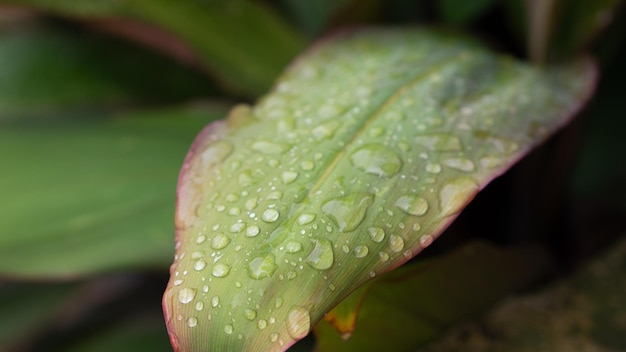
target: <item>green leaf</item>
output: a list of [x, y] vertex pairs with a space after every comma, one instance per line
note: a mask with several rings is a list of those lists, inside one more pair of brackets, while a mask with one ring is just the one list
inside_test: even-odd
[[90, 19], [105, 19], [118, 18], [141, 22], [164, 29], [187, 44], [199, 58], [203, 66], [222, 83], [233, 91], [251, 96], [256, 96], [267, 90], [284, 67], [304, 46], [304, 40], [268, 8], [257, 2], [244, 0], [227, 2], [186, 0], [182, 1], [158, 0], [133, 0], [108, 2], [85, 2], [81, 0], [62, 1], [42, 0], [12, 0], [8, 3], [28, 5], [69, 16]]
[[162, 103], [200, 97], [215, 91], [208, 81], [164, 58], [115, 40], [90, 33], [80, 33], [48, 26], [42, 27], [4, 29], [0, 35], [0, 120], [26, 116], [54, 115], [63, 112], [91, 109], [95, 110], [156, 101]]
[[[479, 312], [502, 297], [524, 287], [546, 274], [551, 262], [546, 252], [536, 247], [525, 247], [509, 249], [502, 249], [478, 242], [463, 247], [441, 257], [406, 266], [373, 280], [357, 309], [352, 309], [352, 315], [358, 315], [353, 334], [340, 331], [341, 335], [330, 324], [323, 321], [316, 326], [315, 331], [318, 341], [317, 351], [347, 351], [384, 350], [392, 340], [395, 351], [410, 351], [441, 333], [451, 324], [473, 313]], [[347, 309], [353, 293], [330, 312]], [[354, 293], [362, 296], [360, 289]]]
[[339, 34], [302, 56], [281, 76], [274, 89], [255, 106], [238, 105], [225, 121], [213, 123], [198, 136], [184, 164], [179, 181], [176, 221], [178, 249], [164, 303], [172, 343], [180, 351], [213, 350], [283, 350], [304, 336], [323, 315], [363, 283], [406, 262], [434, 240], [481, 188], [573, 116], [590, 94], [595, 80], [594, 65], [587, 60], [548, 69], [535, 68], [494, 54], [466, 38], [419, 29], [381, 29]]
[[198, 109], [181, 108], [161, 111], [118, 115], [107, 118], [81, 116], [74, 118], [11, 120], [0, 124], [0, 149], [2, 153], [3, 171], [0, 175], [0, 190], [3, 200], [0, 210], [0, 275], [26, 277], [65, 277], [130, 267], [166, 266], [172, 253], [172, 216], [174, 209], [176, 176], [185, 152], [198, 128], [223, 112], [220, 108]]

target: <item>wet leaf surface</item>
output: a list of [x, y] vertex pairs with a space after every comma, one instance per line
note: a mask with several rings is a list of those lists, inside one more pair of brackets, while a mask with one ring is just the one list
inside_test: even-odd
[[587, 59], [563, 66], [539, 69], [493, 54], [468, 38], [417, 29], [346, 32], [319, 44], [299, 59], [279, 79], [274, 89], [254, 107], [241, 105], [232, 110], [227, 120], [211, 124], [200, 134], [187, 157], [179, 182], [176, 223], [178, 248], [164, 302], [172, 343], [182, 351], [222, 349], [283, 350], [304, 336], [323, 315], [363, 283], [406, 262], [433, 241], [483, 186], [570, 119], [590, 94], [596, 77], [593, 66]]

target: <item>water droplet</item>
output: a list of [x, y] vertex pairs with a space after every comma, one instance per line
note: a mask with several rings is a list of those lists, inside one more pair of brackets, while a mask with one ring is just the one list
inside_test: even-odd
[[402, 237], [395, 235], [391, 235], [389, 241], [389, 246], [391, 250], [395, 252], [399, 252], [403, 250], [404, 246], [404, 241]]
[[444, 217], [456, 214], [468, 203], [476, 192], [478, 192], [479, 188], [476, 182], [472, 179], [465, 177], [461, 177], [448, 181], [441, 189], [439, 193], [439, 197], [441, 213], [441, 216]]
[[355, 257], [360, 258], [366, 257], [369, 251], [368, 247], [364, 245], [358, 245], [353, 250]]
[[502, 159], [492, 156], [486, 156], [488, 157], [483, 157], [480, 161], [480, 163], [483, 168], [494, 169], [502, 165]]
[[203, 270], [206, 266], [207, 265], [205, 261], [201, 260], [197, 260], [194, 265], [194, 269], [197, 271], [199, 271]]
[[226, 141], [217, 141], [208, 147], [201, 155], [201, 162], [203, 167], [206, 168], [214, 165], [222, 161], [231, 154], [233, 148], [232, 144]]
[[188, 304], [189, 303], [194, 299], [196, 294], [196, 290], [194, 289], [188, 288], [184, 288], [179, 291], [178, 295], [178, 299], [180, 303], [184, 304]]
[[429, 246], [433, 241], [434, 240], [432, 235], [422, 235], [419, 239], [419, 241], [420, 245], [424, 248]]
[[255, 141], [250, 147], [255, 151], [260, 152], [266, 154], [278, 154], [283, 153], [288, 150], [290, 146], [286, 144], [272, 142], [270, 141]]
[[214, 308], [218, 307], [218, 306], [220, 302], [220, 300], [218, 296], [213, 296], [211, 302], [211, 306]]
[[206, 236], [204, 235], [199, 235], [196, 240], [196, 241], [197, 244], [201, 244], [205, 242], [206, 240]]
[[374, 227], [369, 227], [368, 230], [371, 240], [377, 243], [379, 243], [383, 241], [385, 237], [385, 233], [383, 229], [382, 228]]
[[245, 203], [245, 209], [250, 211], [251, 210], [255, 209], [258, 204], [258, 198], [256, 197], [252, 197], [248, 199], [247, 199]]
[[237, 207], [234, 207], [229, 209], [228, 214], [232, 216], [237, 216], [241, 214], [241, 209]]
[[289, 184], [296, 180], [299, 174], [295, 171], [286, 171], [282, 173], [281, 177], [284, 184]]
[[301, 225], [305, 225], [310, 223], [314, 221], [316, 217], [316, 214], [310, 213], [306, 213], [301, 215], [298, 217], [298, 224]]
[[288, 243], [287, 244], [285, 247], [286, 252], [289, 253], [297, 253], [301, 251], [302, 251], [303, 247], [301, 243], [293, 241]]
[[301, 339], [307, 335], [310, 329], [310, 317], [308, 309], [300, 306], [296, 306], [288, 313], [287, 320], [287, 330], [290, 336], [296, 340]]
[[327, 240], [322, 238], [312, 239], [313, 244], [314, 242], [314, 247], [305, 260], [310, 266], [316, 269], [321, 270], [325, 270], [329, 269], [332, 265], [334, 261], [334, 256], [331, 242]]
[[402, 165], [402, 161], [394, 150], [386, 146], [374, 144], [370, 144], [359, 148], [350, 156], [350, 160], [355, 167], [367, 173], [377, 175], [383, 177], [390, 177], [396, 174], [400, 169]]
[[389, 259], [389, 255], [385, 252], [379, 252], [379, 258], [381, 261], [382, 262], [387, 262]]
[[226, 277], [230, 273], [231, 267], [228, 265], [220, 263], [218, 263], [213, 267], [212, 271], [212, 275], [215, 277], [221, 278]]
[[255, 319], [257, 315], [257, 313], [255, 310], [251, 309], [245, 309], [244, 312], [244, 317], [249, 320], [251, 321]]
[[224, 328], [224, 332], [229, 335], [233, 333], [233, 326], [230, 324], [226, 324]]
[[374, 127], [369, 130], [369, 136], [372, 137], [379, 137], [383, 135], [385, 131], [384, 128], [378, 127]]
[[272, 333], [270, 336], [270, 341], [272, 342], [276, 342], [278, 338], [278, 334], [276, 333]]
[[439, 164], [433, 163], [429, 163], [425, 165], [425, 170], [430, 173], [437, 174], [441, 172], [441, 167]]
[[223, 234], [218, 234], [213, 237], [213, 238], [211, 242], [211, 246], [212, 248], [217, 250], [225, 248], [230, 242], [230, 238], [229, 238]]
[[249, 237], [253, 237], [257, 236], [260, 232], [260, 228], [257, 226], [251, 226], [247, 228], [246, 232], [246, 236]]
[[277, 299], [276, 297], [275, 304], [275, 308], [280, 308], [282, 305], [284, 301], [283, 298], [279, 297]]
[[332, 137], [337, 129], [339, 128], [340, 124], [336, 121], [330, 121], [332, 122], [325, 123], [316, 127], [311, 131], [314, 138], [318, 140], [327, 139]]
[[265, 210], [262, 215], [262, 220], [269, 223], [275, 222], [279, 218], [280, 214], [279, 213], [276, 209], [271, 208]]
[[242, 187], [247, 187], [253, 184], [253, 180], [254, 181], [250, 171], [245, 171], [239, 175], [238, 178], [238, 184]]
[[291, 280], [297, 277], [297, 273], [294, 271], [291, 271], [287, 272], [287, 279], [290, 280]]
[[195, 317], [190, 317], [189, 319], [188, 317], [187, 323], [188, 327], [192, 328], [198, 325], [198, 319]]
[[411, 215], [420, 216], [424, 215], [427, 211], [429, 207], [428, 202], [423, 198], [416, 196], [408, 195], [410, 196], [402, 196], [395, 202], [395, 206], [407, 213]]
[[178, 286], [180, 285], [185, 281], [181, 279], [176, 279], [178, 280], [174, 280], [173, 284], [175, 285], [173, 286]]
[[265, 198], [268, 200], [281, 200], [283, 195], [281, 191], [274, 191], [270, 193], [269, 193], [267, 197]]
[[449, 167], [465, 172], [470, 172], [474, 170], [474, 164], [471, 160], [464, 158], [451, 158], [444, 160], [444, 164]]
[[328, 119], [334, 117], [338, 115], [342, 112], [343, 109], [335, 105], [324, 105], [318, 109], [318, 115], [323, 119]]
[[277, 267], [274, 255], [270, 254], [263, 257], [257, 257], [252, 260], [248, 265], [248, 273], [249, 277], [253, 279], [258, 280], [269, 277], [273, 275]]
[[346, 199], [334, 199], [327, 202], [322, 206], [322, 210], [327, 216], [331, 218], [338, 227], [340, 232], [349, 232], [354, 230], [363, 222], [367, 210], [374, 200], [372, 196], [366, 196], [359, 201], [358, 204], [352, 200]]
[[200, 301], [195, 304], [195, 309], [198, 311], [202, 311], [204, 307], [204, 303], [201, 301]]
[[230, 226], [230, 232], [235, 233], [239, 233], [243, 231], [246, 227], [246, 225], [247, 224], [238, 222]]
[[300, 163], [300, 167], [302, 170], [309, 171], [313, 169], [315, 165], [313, 162], [309, 161], [303, 161]]
[[457, 151], [462, 149], [461, 140], [460, 142], [459, 138], [453, 135], [441, 134], [435, 134], [431, 135], [420, 135], [415, 137], [414, 140], [416, 143], [421, 145], [433, 151]]
[[267, 326], [267, 321], [263, 319], [260, 319], [257, 323], [257, 327], [262, 330], [266, 328]]

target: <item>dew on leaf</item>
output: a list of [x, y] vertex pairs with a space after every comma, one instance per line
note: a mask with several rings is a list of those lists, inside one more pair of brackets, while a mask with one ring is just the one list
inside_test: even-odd
[[199, 260], [194, 263], [194, 268], [196, 271], [200, 271], [204, 269], [205, 268], [207, 264], [206, 262], [202, 260]]
[[263, 319], [260, 319], [257, 323], [257, 327], [262, 330], [266, 328], [267, 326], [267, 321]]
[[213, 238], [211, 242], [211, 246], [212, 248], [217, 250], [225, 248], [230, 242], [230, 238], [229, 238], [223, 234], [219, 233], [221, 234], [216, 234]]
[[248, 265], [248, 276], [253, 279], [258, 280], [265, 278], [271, 277], [274, 273], [277, 267], [274, 255], [270, 254], [262, 257], [257, 257], [250, 261]]
[[421, 145], [433, 151], [443, 152], [446, 151], [457, 151], [462, 149], [461, 140], [460, 142], [459, 138], [453, 135], [443, 134], [435, 134], [431, 135], [420, 135], [415, 137], [414, 140], [416, 143]]
[[283, 183], [285, 184], [289, 184], [296, 180], [299, 175], [298, 172], [294, 171], [286, 171], [282, 173], [281, 178]]
[[266, 209], [263, 213], [261, 217], [263, 221], [270, 223], [277, 221], [280, 215], [278, 211], [276, 209], [270, 208], [271, 209]]
[[403, 238], [397, 235], [391, 235], [389, 239], [389, 246], [391, 250], [395, 252], [399, 252], [403, 250], [404, 248], [404, 242]]
[[372, 241], [379, 243], [383, 241], [385, 237], [385, 233], [383, 229], [382, 228], [374, 227], [370, 227], [369, 229], [368, 227], [368, 232]]
[[204, 167], [209, 167], [218, 163], [222, 161], [231, 154], [234, 148], [232, 144], [226, 141], [217, 141], [205, 150], [201, 155], [201, 162]]
[[382, 177], [390, 177], [396, 174], [402, 166], [402, 161], [396, 152], [392, 149], [382, 145], [372, 144], [361, 147], [351, 154], [350, 159], [353, 165], [357, 168], [367, 173], [376, 175]]
[[355, 257], [360, 258], [366, 257], [369, 251], [368, 247], [364, 245], [358, 245], [353, 250]]
[[179, 291], [178, 295], [178, 299], [180, 303], [184, 304], [188, 304], [189, 303], [194, 299], [196, 294], [196, 290], [194, 289], [188, 288], [184, 288]]
[[212, 271], [212, 275], [215, 277], [222, 278], [228, 276], [230, 272], [231, 268], [230, 266], [226, 264], [218, 263], [213, 267]]
[[279, 154], [284, 152], [288, 150], [290, 146], [286, 144], [277, 143], [269, 141], [256, 141], [250, 146], [254, 150], [266, 154]]
[[218, 306], [220, 302], [220, 300], [218, 296], [214, 296], [213, 298], [212, 296], [211, 302], [211, 306], [214, 308], [218, 307]]
[[441, 167], [439, 164], [433, 163], [427, 163], [425, 167], [426, 172], [432, 173], [433, 174], [437, 174], [441, 172]]
[[301, 243], [294, 241], [290, 241], [292, 242], [287, 243], [285, 247], [286, 252], [289, 253], [296, 253], [302, 251], [303, 247]]
[[187, 326], [191, 328], [196, 327], [198, 323], [198, 319], [195, 317], [189, 317], [187, 321]]
[[304, 307], [299, 306], [291, 309], [287, 317], [287, 332], [293, 339], [297, 340], [301, 339], [309, 333], [311, 321], [310, 320], [309, 310]]
[[229, 335], [233, 333], [234, 327], [233, 329], [233, 325], [229, 324], [226, 324], [224, 328], [224, 332]]
[[470, 199], [471, 196], [479, 190], [478, 184], [473, 179], [466, 177], [459, 177], [446, 182], [439, 192], [439, 197], [441, 213], [441, 216], [444, 217], [457, 214]]
[[260, 228], [257, 226], [251, 226], [246, 229], [246, 236], [249, 237], [253, 237], [257, 236], [260, 232]]
[[429, 206], [427, 200], [421, 197], [410, 195], [406, 196], [402, 196], [395, 202], [395, 206], [402, 210], [408, 214], [417, 216], [421, 216], [425, 214], [428, 210]]
[[465, 172], [470, 172], [474, 170], [474, 164], [471, 160], [464, 158], [450, 158], [443, 161], [444, 165]]
[[312, 267], [318, 270], [326, 270], [330, 268], [333, 264], [334, 260], [334, 256], [331, 242], [325, 239], [321, 238], [311, 239], [314, 246], [309, 255], [305, 258], [305, 262], [309, 264]]
[[301, 215], [300, 215], [297, 220], [299, 225], [306, 225], [314, 221], [316, 217], [317, 216], [313, 213], [306, 213]]
[[325, 203], [322, 207], [324, 214], [331, 218], [341, 232], [349, 232], [354, 230], [362, 223], [365, 218], [366, 212], [369, 207], [374, 201], [373, 196], [364, 196], [358, 203], [351, 199], [333, 199]]
[[252, 321], [253, 320], [256, 318], [257, 314], [256, 310], [252, 309], [245, 309], [243, 314], [245, 318]]

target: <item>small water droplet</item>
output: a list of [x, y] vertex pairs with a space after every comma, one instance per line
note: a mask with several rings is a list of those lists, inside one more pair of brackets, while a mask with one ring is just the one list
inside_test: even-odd
[[198, 325], [198, 319], [195, 317], [190, 317], [189, 319], [188, 317], [187, 323], [188, 327], [192, 328]]
[[256, 310], [252, 309], [245, 309], [243, 313], [245, 318], [251, 321], [255, 319], [257, 315], [257, 314]]
[[257, 236], [260, 232], [260, 228], [257, 226], [251, 226], [246, 229], [246, 236], [249, 237], [253, 237]]
[[387, 262], [389, 259], [389, 255], [385, 252], [379, 252], [379, 258], [381, 261], [382, 262]]
[[332, 122], [325, 123], [314, 128], [311, 132], [314, 138], [318, 140], [327, 139], [332, 137], [337, 129], [339, 128], [340, 124], [336, 121], [330, 121]]
[[249, 171], [245, 171], [238, 176], [238, 184], [242, 187], [247, 187], [251, 185], [252, 185], [254, 180], [250, 171], [248, 170]]
[[432, 235], [422, 235], [419, 239], [419, 241], [420, 245], [424, 248], [429, 246], [433, 241], [434, 240]]
[[184, 304], [188, 304], [189, 303], [194, 299], [196, 294], [196, 290], [194, 289], [188, 288], [184, 288], [179, 291], [178, 295], [178, 299], [180, 303]]
[[252, 150], [266, 154], [278, 154], [283, 153], [288, 150], [290, 146], [286, 144], [272, 142], [270, 141], [255, 141], [251, 146]]
[[324, 105], [318, 109], [318, 115], [323, 119], [328, 119], [334, 117], [338, 115], [342, 112], [343, 109], [338, 106], [334, 105], [326, 104], [328, 105]]
[[368, 247], [364, 245], [358, 245], [353, 250], [355, 257], [360, 258], [366, 257], [369, 251]]
[[309, 254], [305, 260], [310, 266], [318, 270], [325, 270], [329, 269], [332, 265], [334, 261], [334, 256], [331, 242], [322, 238], [312, 239], [314, 247]]
[[444, 160], [444, 164], [449, 167], [465, 172], [470, 172], [474, 170], [474, 164], [471, 160], [464, 158], [451, 158]]
[[289, 253], [297, 253], [301, 251], [302, 251], [303, 247], [301, 243], [294, 241], [290, 241], [292, 242], [287, 243], [285, 247], [286, 252]]
[[411, 215], [420, 216], [424, 215], [428, 210], [429, 206], [427, 201], [424, 198], [416, 196], [409, 195], [407, 196], [402, 196], [395, 202], [395, 206], [407, 213]]
[[219, 233], [212, 238], [211, 245], [212, 248], [217, 250], [225, 248], [230, 242], [230, 238], [229, 238], [223, 234]]
[[284, 301], [283, 298], [279, 297], [277, 299], [276, 297], [275, 304], [275, 308], [280, 308], [282, 305]]
[[195, 309], [198, 311], [202, 311], [204, 307], [204, 303], [201, 301], [200, 301], [195, 304]]
[[305, 225], [310, 223], [314, 221], [316, 217], [316, 214], [310, 213], [306, 213], [301, 215], [298, 217], [298, 224], [301, 225]]
[[291, 280], [297, 277], [297, 273], [294, 271], [291, 271], [287, 272], [287, 279], [290, 280]]
[[458, 214], [462, 208], [470, 201], [474, 194], [478, 192], [479, 188], [476, 182], [472, 179], [465, 177], [456, 178], [449, 181], [442, 187], [439, 193], [440, 208], [442, 217]]
[[310, 318], [309, 311], [304, 307], [298, 306], [293, 308], [292, 308], [287, 317], [287, 330], [290, 336], [296, 340], [302, 339], [303, 337], [307, 335], [310, 329]]
[[274, 192], [270, 192], [266, 198], [268, 200], [281, 200], [283, 195], [281, 191], [272, 191]]
[[245, 209], [249, 211], [255, 209], [258, 203], [258, 198], [256, 197], [250, 197], [252, 198], [248, 198], [245, 203]]
[[437, 174], [441, 172], [441, 167], [439, 164], [433, 163], [429, 163], [425, 165], [425, 170], [430, 173]]
[[220, 300], [218, 296], [213, 296], [211, 302], [211, 306], [214, 308], [218, 307], [218, 306], [220, 302]]
[[239, 233], [243, 231], [246, 227], [246, 224], [244, 223], [239, 222], [232, 225], [231, 225], [230, 229], [229, 229], [231, 233]]
[[257, 323], [257, 327], [262, 330], [266, 328], [267, 326], [267, 321], [263, 319], [260, 319]]
[[384, 230], [379, 227], [371, 227], [367, 229], [367, 233], [368, 231], [370, 235], [370, 237], [374, 242], [378, 243], [382, 242], [385, 238], [385, 230]]
[[374, 200], [373, 196], [363, 197], [357, 204], [354, 200], [348, 199], [334, 199], [327, 202], [322, 206], [322, 210], [327, 216], [331, 218], [338, 227], [340, 232], [348, 232], [353, 231], [363, 222], [367, 210]]
[[381, 177], [390, 177], [396, 174], [400, 169], [402, 165], [402, 162], [400, 158], [394, 150], [386, 146], [375, 144], [370, 144], [359, 148], [350, 156], [350, 160], [355, 167], [367, 173], [377, 175]]
[[277, 221], [280, 215], [278, 211], [276, 209], [270, 208], [271, 209], [266, 209], [263, 213], [261, 217], [263, 221], [270, 223]]
[[272, 342], [276, 342], [278, 338], [278, 334], [276, 333], [272, 333], [270, 336], [270, 341]]
[[233, 333], [233, 326], [230, 324], [226, 324], [224, 328], [224, 332], [229, 335]]
[[269, 277], [273, 275], [277, 267], [274, 255], [270, 254], [263, 257], [257, 257], [252, 260], [248, 265], [248, 273], [249, 277], [253, 279], [258, 280]]
[[199, 235], [196, 240], [196, 244], [201, 244], [205, 242], [206, 240], [206, 236], [204, 235]]
[[241, 214], [241, 209], [237, 207], [234, 207], [229, 209], [228, 214], [232, 216], [237, 216]]
[[385, 131], [384, 128], [378, 127], [374, 127], [369, 130], [369, 136], [372, 137], [379, 137], [383, 135]]
[[206, 266], [207, 265], [205, 261], [201, 260], [197, 260], [194, 265], [194, 269], [197, 271], [199, 271], [203, 270]]
[[300, 167], [302, 170], [309, 171], [313, 169], [315, 165], [313, 162], [309, 161], [303, 161], [300, 163]]
[[493, 169], [497, 168], [502, 165], [503, 161], [500, 158], [492, 156], [489, 156], [481, 158], [480, 163], [483, 168]]
[[294, 171], [286, 171], [282, 173], [281, 177], [284, 184], [289, 184], [296, 180], [299, 175], [298, 172]]
[[395, 235], [391, 235], [389, 241], [389, 246], [391, 250], [395, 252], [399, 252], [403, 250], [404, 246], [404, 241], [402, 237]]
[[221, 278], [226, 277], [230, 273], [231, 267], [228, 265], [220, 263], [218, 263], [213, 267], [212, 271], [212, 275], [215, 277]]
[[201, 161], [203, 168], [209, 167], [219, 163], [229, 156], [234, 149], [232, 144], [226, 141], [217, 141], [208, 147], [201, 155]]

